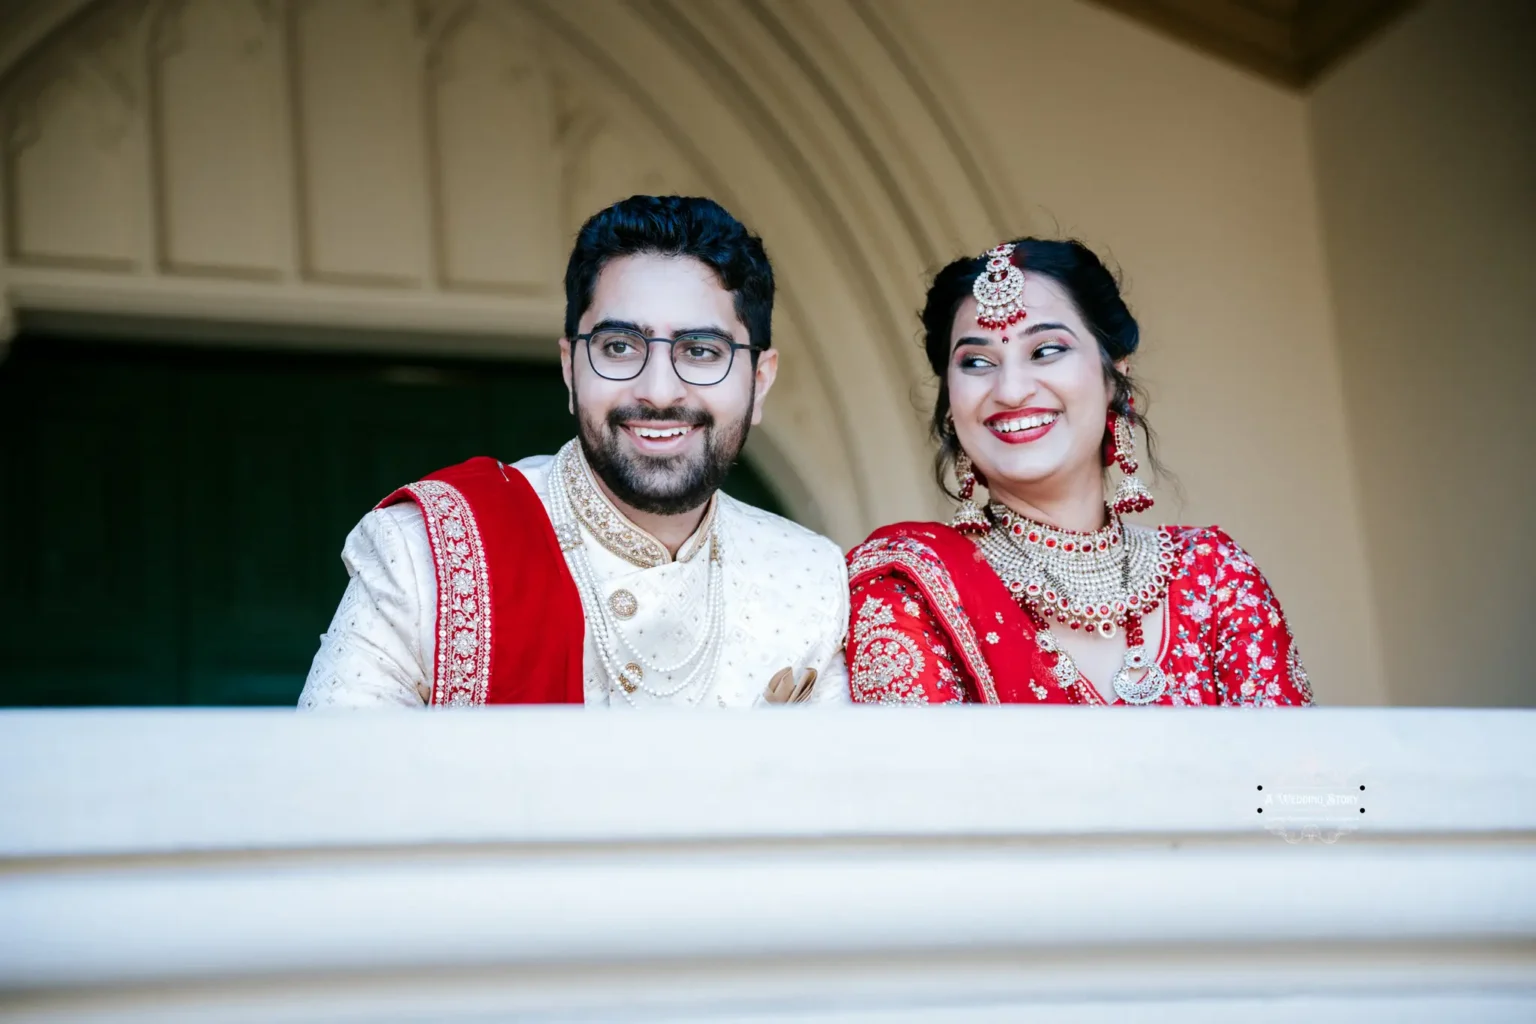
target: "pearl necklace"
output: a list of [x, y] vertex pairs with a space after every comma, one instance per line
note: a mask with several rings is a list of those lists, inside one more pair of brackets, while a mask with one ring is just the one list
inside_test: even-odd
[[[698, 689], [687, 701], [696, 705], [713, 686], [722, 653], [725, 615], [722, 553], [716, 522], [712, 515], [706, 529], [709, 563], [705, 618], [697, 641], [686, 655], [672, 665], [660, 665], [640, 652], [621, 627], [606, 600], [587, 555], [576, 501], [602, 500], [597, 493], [574, 497], [571, 488], [585, 486], [596, 492], [577, 442], [571, 441], [558, 453], [550, 478], [552, 522], [580, 596], [588, 628], [611, 690], [635, 707], [634, 693], [638, 690], [662, 701], [692, 689]], [[687, 670], [681, 681], [669, 687], [651, 687], [644, 682], [646, 676], [669, 676]]]
[[1147, 704], [1159, 699], [1170, 683], [1146, 651], [1141, 619], [1155, 610], [1166, 597], [1175, 559], [1173, 541], [1164, 531], [1125, 526], [1112, 508], [1107, 510], [1107, 526], [1095, 532], [1068, 531], [1023, 517], [994, 501], [987, 510], [997, 524], [977, 541], [984, 557], [1037, 628], [1042, 649], [1058, 655], [1058, 680], [1066, 687], [1080, 676], [1047, 627], [1050, 620], [1112, 639], [1122, 626], [1126, 632], [1127, 648], [1123, 665], [1112, 680], [1115, 693], [1128, 704]]

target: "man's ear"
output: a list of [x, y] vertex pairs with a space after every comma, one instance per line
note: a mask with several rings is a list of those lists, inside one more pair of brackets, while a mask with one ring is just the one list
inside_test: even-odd
[[754, 397], [751, 424], [758, 425], [762, 420], [764, 402], [775, 381], [777, 372], [778, 350], [770, 348], [761, 352], [758, 356], [754, 379]]
[[575, 415], [574, 392], [572, 385], [573, 377], [572, 354], [572, 347], [568, 339], [562, 336], [558, 341], [563, 379], [568, 391], [568, 410], [571, 414]]

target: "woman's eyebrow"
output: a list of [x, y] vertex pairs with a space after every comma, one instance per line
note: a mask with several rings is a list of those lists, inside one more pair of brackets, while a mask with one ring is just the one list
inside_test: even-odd
[[952, 352], [963, 345], [972, 345], [987, 346], [991, 344], [991, 339], [978, 336], [964, 336], [957, 340], [952, 347]]

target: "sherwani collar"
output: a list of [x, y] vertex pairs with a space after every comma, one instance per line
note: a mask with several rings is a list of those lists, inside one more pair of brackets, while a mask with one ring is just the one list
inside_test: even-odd
[[[618, 557], [642, 569], [653, 568], [670, 564], [675, 561], [666, 546], [646, 531], [634, 524], [614, 506], [597, 482], [576, 438], [564, 445], [556, 457], [555, 472], [559, 473], [574, 513], [584, 529], [606, 549]], [[719, 495], [712, 495], [699, 526], [678, 551], [677, 562], [689, 562], [704, 548], [712, 535]]]

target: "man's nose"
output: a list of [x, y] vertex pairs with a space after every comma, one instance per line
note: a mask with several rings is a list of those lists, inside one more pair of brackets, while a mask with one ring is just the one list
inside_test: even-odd
[[687, 395], [685, 384], [678, 376], [673, 366], [671, 345], [652, 340], [644, 369], [633, 385], [636, 399], [659, 408], [666, 408], [681, 402]]

